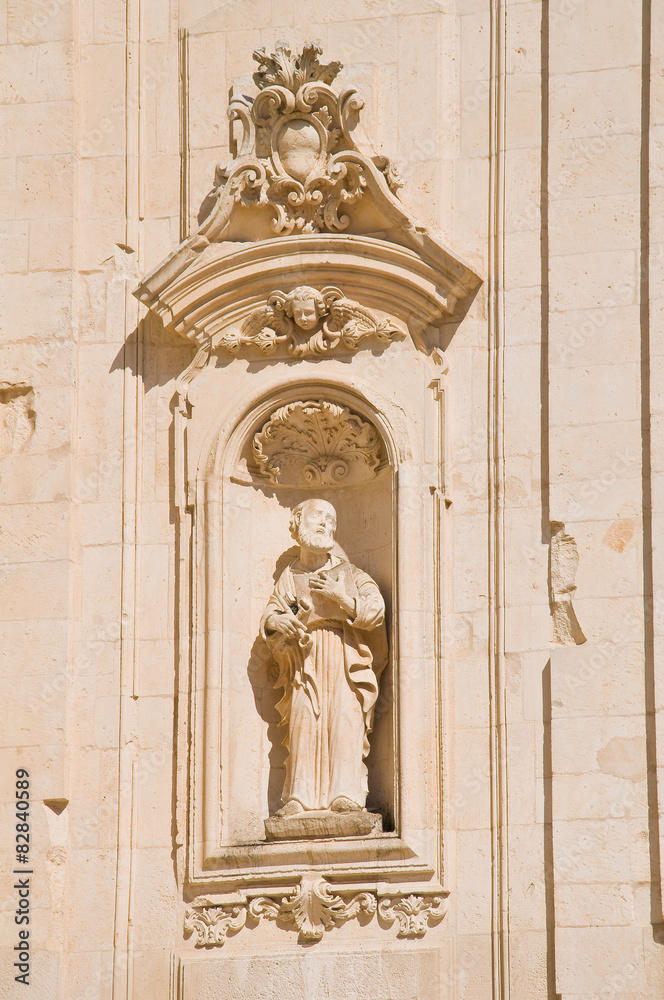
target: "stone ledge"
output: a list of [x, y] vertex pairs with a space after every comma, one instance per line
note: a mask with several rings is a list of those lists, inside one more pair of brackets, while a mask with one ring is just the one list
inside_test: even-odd
[[265, 832], [267, 841], [368, 836], [375, 836], [382, 833], [382, 818], [380, 814], [364, 811], [358, 811], [346, 813], [338, 813], [327, 810], [309, 811], [291, 816], [281, 817], [271, 817], [265, 821]]

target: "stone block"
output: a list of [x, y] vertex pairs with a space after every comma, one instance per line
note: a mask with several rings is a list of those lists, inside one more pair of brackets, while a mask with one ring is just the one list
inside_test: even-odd
[[341, 813], [319, 810], [314, 810], [295, 815], [281, 817], [273, 816], [265, 820], [265, 829], [266, 839], [270, 841], [311, 839], [317, 838], [362, 837], [380, 835], [383, 831], [381, 815], [364, 810]]
[[636, 199], [639, 191], [640, 177], [637, 167], [640, 142], [638, 133], [615, 128], [602, 130], [599, 134], [554, 140], [549, 145], [549, 190], [551, 197], [557, 200], [568, 198], [599, 198], [609, 195], [624, 195], [629, 192]]
[[[77, 893], [78, 905], [72, 910], [69, 928], [69, 946], [72, 953], [82, 952], [87, 954], [103, 949], [105, 943], [112, 939], [115, 896], [114, 888], [115, 882], [116, 851], [89, 850], [80, 849], [72, 852], [68, 880], [68, 891]], [[89, 914], [94, 911], [95, 915], [94, 924], [90, 921]]]
[[122, 154], [124, 148], [126, 103], [125, 92], [125, 45], [118, 43], [89, 45], [81, 47], [79, 72], [81, 83], [80, 127], [81, 131], [79, 143], [80, 154], [85, 158], [91, 157]]
[[125, 186], [126, 182], [124, 158], [118, 155], [110, 155], [84, 159], [78, 164], [79, 194], [81, 201], [81, 210], [87, 219], [104, 219], [122, 216], [125, 210]]
[[559, 245], [570, 238], [574, 240], [575, 253], [591, 253], [599, 251], [610, 245], [614, 250], [633, 249], [639, 245], [641, 220], [639, 203], [633, 195], [617, 195], [593, 196], [575, 199], [570, 197], [552, 200], [549, 210], [549, 233], [552, 244]]
[[326, 51], [343, 51], [347, 54], [344, 64], [348, 67], [354, 63], [364, 61], [370, 53], [372, 62], [379, 66], [396, 65], [398, 57], [399, 32], [397, 18], [374, 16], [369, 18], [335, 22], [330, 22], [327, 27]]
[[601, 885], [574, 884], [558, 886], [556, 890], [556, 922], [559, 927], [618, 926], [628, 926], [634, 923], [635, 917], [633, 891], [629, 884]]
[[30, 224], [30, 243], [29, 266], [30, 271], [57, 271], [70, 269], [73, 264], [73, 239], [72, 222], [68, 219], [60, 220], [50, 219], [48, 220], [33, 220]]
[[554, 813], [554, 877], [558, 886], [567, 883], [583, 883], [630, 882], [632, 878], [630, 845], [631, 841], [631, 829], [628, 819], [589, 819], [557, 820]]
[[641, 715], [644, 697], [643, 680], [643, 649], [640, 643], [615, 642], [600, 645], [588, 643], [572, 647], [558, 647], [552, 651], [552, 693], [555, 720], [574, 716], [595, 718], [609, 714], [617, 716]]
[[0, 264], [6, 273], [15, 272], [24, 272], [28, 270], [28, 224], [22, 221], [8, 221], [0, 224]]
[[5, 110], [3, 133], [0, 139], [0, 157], [10, 155], [21, 157], [33, 156], [37, 150], [41, 156], [71, 153], [73, 146], [73, 134], [74, 114], [72, 101], [50, 101], [33, 104], [21, 104], [10, 106]]
[[545, 930], [546, 914], [546, 900], [545, 885], [540, 873], [545, 865], [543, 841], [540, 828], [532, 824], [520, 826], [515, 824], [510, 831], [509, 860], [511, 890], [510, 895], [510, 925], [519, 931]]
[[621, 996], [629, 996], [628, 990], [634, 995], [643, 994], [646, 989], [641, 930], [636, 927], [603, 927], [570, 928], [560, 927], [556, 933], [556, 966], [559, 988], [563, 995], [590, 995], [598, 989], [611, 990]]
[[507, 18], [506, 63], [505, 69], [508, 74], [534, 74], [540, 72], [541, 52], [540, 38], [541, 34], [543, 11], [537, 2], [527, 2], [514, 5], [510, 10]]
[[93, 39], [88, 39], [97, 43], [124, 43], [127, 29], [126, 20], [126, 8], [120, 0], [93, 0]]
[[[69, 564], [65, 559], [46, 562], [35, 562], [0, 566], [0, 605], [5, 620], [29, 620], [34, 618], [36, 608], [39, 618], [60, 618], [66, 611], [68, 604], [68, 590], [67, 583]], [[20, 571], [20, 586], [17, 586], [17, 575]]]
[[70, 40], [73, 36], [73, 19], [72, 10], [69, 4], [60, 2], [47, 5], [40, 0], [9, 0], [7, 10], [8, 40], [10, 44], [31, 45], [46, 41], [61, 40]]
[[[11, 340], [28, 340], [41, 341], [45, 339], [70, 337], [71, 331], [71, 276], [61, 273], [51, 274], [8, 274], [0, 277], [0, 313], [4, 329], [10, 330]], [[17, 308], [16, 303], [31, 302], [31, 310]]]
[[640, 67], [634, 66], [625, 68], [609, 69], [605, 68], [597, 71], [552, 75], [550, 83], [550, 118], [552, 139], [567, 139], [620, 134], [631, 131], [638, 131], [640, 124]]
[[551, 19], [550, 58], [551, 72], [555, 74], [568, 74], [572, 76], [579, 73], [640, 66], [641, 58], [640, 9], [636, 0], [629, 0], [620, 12], [607, 12], [607, 17], [597, 18], [598, 7], [593, 3], [569, 5], [569, 10], [560, 16]]
[[234, 958], [229, 961], [218, 961], [213, 964], [189, 961], [184, 966], [184, 1000], [234, 1000], [249, 981], [255, 1000], [265, 1000], [284, 990], [295, 1000], [324, 1000], [332, 992], [337, 1000], [353, 1000], [360, 995], [365, 1000], [439, 1000], [440, 978], [439, 955], [436, 950], [426, 948], [407, 954], [384, 950], [321, 955], [315, 960], [313, 955]]
[[0, 104], [29, 104], [46, 101], [56, 101], [72, 99], [73, 55], [71, 42], [53, 41], [39, 45], [12, 45], [3, 47], [0, 51], [0, 77], [4, 81], [0, 89]]
[[[636, 363], [619, 365], [596, 365], [575, 369], [555, 370], [551, 373], [551, 405], [553, 426], [595, 424], [606, 421], [633, 421], [638, 419], [640, 412], [640, 402], [638, 368]], [[610, 383], [611, 393], [606, 391]]]

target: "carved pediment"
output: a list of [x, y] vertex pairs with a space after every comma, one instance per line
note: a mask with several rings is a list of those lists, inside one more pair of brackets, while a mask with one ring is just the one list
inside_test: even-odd
[[[143, 280], [134, 293], [161, 318], [167, 329], [207, 348], [235, 354], [240, 349], [299, 358], [314, 357], [335, 350], [354, 350], [369, 336], [387, 346], [398, 329], [409, 332], [418, 348], [430, 353], [436, 346], [426, 331], [460, 319], [481, 282], [476, 273], [417, 225], [397, 197], [399, 182], [388, 160], [360, 147], [352, 135], [363, 103], [353, 87], [336, 91], [332, 85], [342, 64], [319, 62], [320, 46], [310, 43], [298, 54], [280, 42], [272, 54], [256, 50], [255, 96], [233, 96], [228, 111], [230, 119], [241, 126], [243, 134], [232, 162], [217, 167], [213, 189], [206, 200], [207, 215], [197, 230]], [[306, 284], [325, 296], [331, 287], [343, 289], [313, 337], [302, 337], [300, 323], [277, 322], [294, 319], [279, 308], [277, 299]], [[338, 316], [341, 300], [353, 305], [359, 337]], [[371, 319], [362, 327], [358, 317], [361, 309]]]

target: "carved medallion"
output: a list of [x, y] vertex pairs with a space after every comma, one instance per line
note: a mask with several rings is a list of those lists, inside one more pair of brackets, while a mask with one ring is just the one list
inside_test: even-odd
[[252, 452], [261, 474], [274, 484], [296, 486], [324, 486], [363, 483], [373, 479], [381, 461], [380, 437], [375, 427], [347, 408], [324, 400], [289, 403], [274, 412], [253, 439]]
[[268, 205], [274, 214], [272, 229], [278, 234], [344, 231], [350, 220], [343, 210], [361, 198], [371, 179], [382, 176], [393, 193], [401, 186], [387, 159], [379, 156], [369, 159], [357, 151], [350, 135], [357, 113], [364, 106], [353, 87], [336, 94], [330, 85], [342, 67], [340, 63], [319, 64], [318, 57], [322, 50], [316, 43], [306, 44], [300, 54], [294, 54], [285, 42], [278, 42], [275, 53], [268, 55], [263, 48], [253, 54], [260, 67], [253, 77], [260, 91], [252, 103], [244, 97], [234, 100], [229, 107], [229, 118], [243, 122], [244, 134], [240, 154], [230, 167], [219, 167], [215, 179], [215, 191], [224, 188], [232, 194], [236, 203], [246, 206]]
[[277, 289], [268, 296], [266, 303], [253, 311], [239, 329], [227, 331], [214, 339], [212, 347], [236, 354], [242, 346], [258, 349], [262, 354], [272, 355], [281, 347], [289, 356], [299, 358], [320, 356], [343, 350], [354, 352], [366, 341], [371, 339], [376, 344], [388, 344], [393, 338], [405, 335], [395, 324], [347, 297], [337, 287], [326, 287], [321, 290], [306, 285], [296, 287], [287, 293]]

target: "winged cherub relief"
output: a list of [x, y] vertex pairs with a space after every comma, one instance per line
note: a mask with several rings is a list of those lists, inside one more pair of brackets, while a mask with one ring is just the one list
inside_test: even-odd
[[264, 355], [272, 355], [281, 347], [290, 357], [313, 357], [328, 354], [337, 350], [356, 351], [365, 340], [372, 339], [378, 343], [387, 344], [395, 337], [403, 336], [403, 332], [392, 322], [344, 295], [339, 288], [329, 286], [319, 290], [309, 285], [299, 285], [287, 293], [277, 289], [269, 295], [265, 304], [255, 309], [247, 318], [239, 329], [225, 332], [213, 342], [213, 349], [224, 349], [236, 355], [242, 346], [258, 348]]

